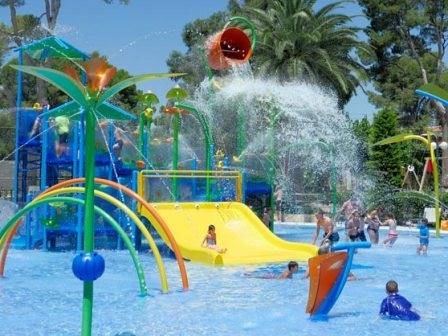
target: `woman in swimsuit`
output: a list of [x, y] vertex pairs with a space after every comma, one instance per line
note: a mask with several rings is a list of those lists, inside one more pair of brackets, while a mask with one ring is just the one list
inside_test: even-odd
[[389, 213], [386, 217], [387, 218], [385, 222], [384, 221], [384, 225], [388, 225], [389, 227], [388, 237], [382, 243], [390, 247], [394, 244], [398, 237], [397, 226], [397, 224], [393, 214]]
[[373, 210], [367, 217], [367, 229], [371, 243], [374, 244], [378, 244], [379, 240], [379, 229], [380, 225], [382, 225], [381, 221], [379, 219], [377, 210]]
[[202, 246], [216, 251], [219, 253], [224, 253], [228, 250], [226, 248], [222, 248], [217, 245], [217, 240], [215, 230], [215, 226], [213, 225], [209, 225], [208, 230], [208, 232], [204, 239], [202, 243]]
[[324, 215], [324, 212], [321, 210], [316, 213], [317, 225], [315, 235], [314, 233], [312, 244], [315, 244], [319, 235], [321, 227], [322, 227], [324, 231], [323, 240], [324, 241], [327, 239], [332, 243], [339, 241], [339, 235], [337, 231], [334, 231], [334, 227], [332, 222], [331, 219]]

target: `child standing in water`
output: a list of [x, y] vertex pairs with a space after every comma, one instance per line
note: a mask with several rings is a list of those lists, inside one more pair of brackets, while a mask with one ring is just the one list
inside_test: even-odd
[[397, 224], [393, 214], [389, 213], [386, 217], [387, 218], [385, 222], [384, 221], [384, 225], [388, 225], [389, 227], [388, 237], [382, 243], [390, 247], [394, 244], [398, 237], [397, 226]]
[[221, 254], [226, 252], [227, 250], [226, 248], [222, 248], [217, 245], [217, 243], [216, 230], [214, 225], [209, 225], [208, 230], [208, 232], [204, 239], [202, 243], [202, 246], [216, 251]]
[[422, 255], [426, 255], [427, 253], [429, 242], [429, 230], [427, 226], [428, 225], [428, 221], [425, 217], [419, 226], [419, 234], [420, 244], [417, 248], [417, 253]]

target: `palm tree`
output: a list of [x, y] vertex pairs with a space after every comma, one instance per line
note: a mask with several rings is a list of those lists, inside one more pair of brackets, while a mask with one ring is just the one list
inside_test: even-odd
[[336, 14], [335, 10], [341, 8], [341, 2], [336, 2], [325, 6], [318, 11], [314, 11], [315, 0], [271, 0], [266, 11], [255, 7], [247, 7], [247, 11], [255, 23], [259, 37], [259, 43], [255, 55], [254, 66], [261, 74], [273, 75], [282, 81], [289, 81], [297, 79], [302, 79], [328, 87], [337, 93], [340, 103], [343, 104], [347, 102], [365, 77], [364, 66], [357, 60], [356, 53], [372, 54], [366, 43], [359, 41], [357, 37], [358, 28], [349, 26], [352, 17], [341, 14]]

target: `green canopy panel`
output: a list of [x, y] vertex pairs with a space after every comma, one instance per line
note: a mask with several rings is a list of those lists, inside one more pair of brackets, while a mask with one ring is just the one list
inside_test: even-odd
[[183, 100], [187, 98], [188, 96], [188, 92], [184, 89], [182, 88], [178, 85], [176, 85], [176, 86], [169, 90], [166, 95], [166, 98], [170, 100]]
[[97, 106], [96, 111], [97, 117], [100, 119], [125, 120], [135, 120], [136, 116], [126, 111], [115, 105], [105, 102], [103, 103]]
[[41, 117], [49, 117], [68, 116], [66, 117], [71, 118], [75, 115], [76, 119], [80, 119], [80, 115], [81, 109], [80, 105], [76, 102], [75, 101], [71, 101], [69, 102], [61, 105], [44, 113], [42, 113]]
[[54, 36], [52, 36], [39, 40], [23, 46], [15, 50], [21, 50], [26, 53], [33, 58], [37, 59], [44, 60], [48, 58], [60, 58], [77, 59], [84, 60], [89, 59], [88, 55], [66, 42], [61, 39]]

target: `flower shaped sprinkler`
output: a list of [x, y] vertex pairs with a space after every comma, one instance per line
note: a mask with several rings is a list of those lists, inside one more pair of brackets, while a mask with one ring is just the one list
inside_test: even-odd
[[[140, 154], [142, 157], [142, 159], [137, 161], [137, 169], [144, 169], [146, 166], [145, 162], [149, 162], [148, 156], [149, 156], [147, 143], [150, 143], [150, 130], [153, 120], [153, 116], [155, 108], [155, 105], [159, 103], [159, 99], [152, 91], [148, 90], [147, 93], [143, 94], [140, 99], [140, 103], [145, 107], [144, 111], [140, 113], [139, 118], [139, 142]], [[145, 127], [146, 129], [146, 136], [145, 136]]]
[[108, 88], [110, 82], [116, 72], [115, 68], [108, 65], [104, 59], [94, 58], [78, 67], [85, 73], [87, 80], [86, 86], [82, 84], [78, 70], [71, 67], [65, 68], [65, 73], [50, 68], [29, 66], [11, 65], [15, 69], [35, 76], [52, 84], [65, 93], [73, 100], [45, 113], [49, 116], [55, 117], [63, 114], [68, 117], [76, 117], [82, 112], [86, 122], [85, 147], [85, 200], [84, 223], [84, 252], [75, 258], [73, 262], [73, 270], [75, 275], [83, 281], [83, 306], [81, 335], [90, 336], [92, 327], [93, 289], [93, 282], [103, 274], [102, 257], [94, 251], [94, 208], [95, 134], [95, 128], [97, 120], [101, 119], [124, 120], [133, 119], [133, 116], [107, 101], [116, 94], [127, 87], [148, 80], [180, 76], [182, 74], [145, 74], [126, 79]]
[[[181, 123], [181, 114], [184, 115], [188, 114], [188, 111], [174, 106], [166, 106], [163, 110], [164, 113], [173, 114], [173, 140], [172, 163], [172, 170], [178, 170], [179, 152], [179, 134]], [[166, 97], [169, 101], [175, 104], [186, 99], [188, 95], [187, 91], [178, 85], [177, 85], [171, 89], [167, 92]], [[177, 182], [176, 178], [172, 178], [172, 192], [174, 202], [177, 198]]]

